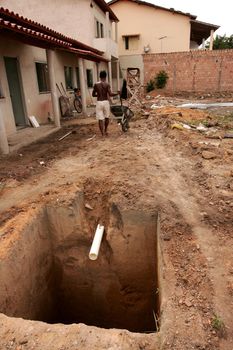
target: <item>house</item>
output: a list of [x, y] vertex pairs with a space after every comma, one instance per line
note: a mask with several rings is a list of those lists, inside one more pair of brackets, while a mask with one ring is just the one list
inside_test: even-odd
[[87, 104], [92, 102], [91, 92], [93, 84], [98, 78], [99, 71], [103, 69], [108, 70], [109, 81], [115, 90], [119, 87], [119, 70], [117, 38], [117, 17], [103, 0], [75, 0], [59, 2], [59, 6], [57, 0], [35, 1], [1, 0], [0, 19], [0, 148], [4, 154], [8, 152], [7, 136], [21, 128], [29, 125], [28, 116], [35, 116], [40, 123], [46, 123], [49, 118], [54, 120], [56, 126], [59, 127], [61, 117], [58, 99], [60, 93], [56, 87], [63, 85], [67, 95], [71, 95], [73, 87], [80, 87], [84, 114]]
[[111, 0], [108, 4], [119, 19], [118, 34], [118, 39], [120, 63], [123, 73], [130, 67], [140, 68], [142, 81], [143, 81], [143, 54], [152, 53], [161, 53], [187, 51], [198, 48], [210, 35], [213, 39], [213, 32], [219, 28], [219, 26], [202, 22], [196, 20], [196, 16], [190, 14], [175, 10], [171, 7], [170, 9], [159, 6], [140, 0]]

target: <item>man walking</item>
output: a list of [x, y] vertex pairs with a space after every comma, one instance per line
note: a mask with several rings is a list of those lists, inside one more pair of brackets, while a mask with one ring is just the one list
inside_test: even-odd
[[108, 135], [107, 131], [109, 123], [110, 111], [110, 105], [109, 101], [110, 97], [115, 96], [119, 94], [119, 92], [115, 93], [112, 92], [111, 89], [110, 85], [106, 82], [107, 75], [106, 71], [101, 71], [99, 77], [100, 77], [100, 81], [95, 84], [93, 90], [92, 95], [93, 97], [97, 97], [96, 112], [96, 117], [99, 123], [99, 128], [101, 132], [102, 136], [107, 135]]

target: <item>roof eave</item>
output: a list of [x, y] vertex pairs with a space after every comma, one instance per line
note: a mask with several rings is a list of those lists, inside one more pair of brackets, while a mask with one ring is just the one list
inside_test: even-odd
[[31, 30], [40, 32], [48, 36], [50, 36], [59, 40], [67, 42], [75, 46], [76, 47], [86, 50], [91, 51], [97, 54], [102, 54], [102, 52], [83, 43], [72, 38], [68, 37], [45, 26], [39, 23], [29, 19], [25, 18], [22, 16], [2, 7], [0, 7], [0, 17], [4, 20], [15, 21], [13, 22], [17, 25], [24, 26]]
[[[134, 2], [140, 5], [143, 5], [151, 7], [158, 9], [164, 10], [173, 13], [189, 17], [191, 19], [195, 19], [198, 17], [195, 15], [193, 15], [189, 13], [185, 13], [181, 11], [176, 10], [172, 8], [168, 8], [160, 6], [140, 0], [130, 0], [128, 1]], [[112, 0], [107, 4], [110, 6], [117, 2], [122, 1], [120, 0]]]
[[211, 30], [213, 30], [215, 31], [220, 28], [220, 26], [205, 22], [203, 22], [195, 20], [190, 20], [191, 26], [191, 31], [190, 38], [191, 40], [196, 42], [200, 45], [201, 44], [203, 39], [205, 40], [209, 38]]

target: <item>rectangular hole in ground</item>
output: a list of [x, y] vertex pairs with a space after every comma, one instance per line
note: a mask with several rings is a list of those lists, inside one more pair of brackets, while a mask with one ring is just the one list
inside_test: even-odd
[[156, 220], [157, 216], [135, 211], [120, 211], [116, 204], [109, 205], [109, 212], [105, 235], [100, 249], [99, 258], [95, 261], [89, 260], [88, 255], [94, 233], [93, 225], [87, 217], [83, 206], [79, 199], [72, 207], [53, 207], [45, 208], [37, 217], [30, 220], [5, 256], [1, 258], [0, 281], [0, 311], [9, 316], [20, 317], [27, 319], [39, 320], [50, 323], [62, 323], [67, 324], [78, 323], [107, 328], [118, 328], [136, 332], [156, 332], [154, 315], [159, 316], [159, 296], [158, 292]]

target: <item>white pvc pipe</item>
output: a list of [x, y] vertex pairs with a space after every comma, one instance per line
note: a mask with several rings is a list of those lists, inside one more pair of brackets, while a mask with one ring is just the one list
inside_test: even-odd
[[89, 259], [92, 260], [96, 260], [98, 257], [100, 246], [102, 239], [104, 231], [104, 226], [98, 224], [92, 244], [89, 254]]

